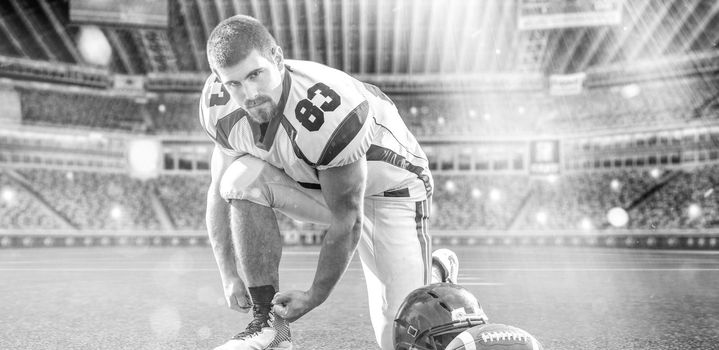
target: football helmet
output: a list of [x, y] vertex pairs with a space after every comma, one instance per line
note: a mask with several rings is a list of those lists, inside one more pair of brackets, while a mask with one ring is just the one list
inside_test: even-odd
[[459, 285], [448, 283], [437, 283], [418, 288], [409, 294], [401, 305], [395, 318], [393, 334], [395, 350], [442, 350], [460, 333], [475, 326], [486, 324], [489, 320], [475, 297], [467, 290]]

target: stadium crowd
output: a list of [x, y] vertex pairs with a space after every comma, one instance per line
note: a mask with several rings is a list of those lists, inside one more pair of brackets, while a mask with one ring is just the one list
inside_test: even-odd
[[[625, 228], [636, 229], [710, 228], [719, 226], [719, 201], [714, 192], [719, 184], [719, 165], [682, 170], [668, 170], [664, 172], [631, 170], [579, 173], [569, 173], [550, 180], [518, 175], [439, 175], [435, 177], [436, 188], [433, 200], [431, 228], [435, 230], [496, 230], [517, 229], [550, 230], [605, 229], [611, 227], [606, 216], [610, 208], [619, 207], [626, 209], [630, 218]], [[204, 230], [204, 199], [208, 179], [206, 175], [167, 175], [143, 182], [125, 175], [84, 172], [65, 172], [50, 170], [27, 169], [18, 172], [28, 183], [32, 192], [28, 192], [7, 176], [0, 174], [0, 228], [59, 228], [59, 222], [40, 204], [44, 203], [80, 229], [109, 230], [113, 229], [156, 230], [161, 228], [159, 217], [165, 209], [177, 230]], [[277, 212], [281, 229], [288, 230], [317, 227], [299, 223]], [[164, 209], [151, 203], [154, 195]]]
[[[410, 129], [418, 137], [477, 136], [518, 136], [541, 132], [551, 133], [685, 122], [697, 118], [716, 118], [717, 113], [703, 104], [719, 95], [719, 84], [699, 78], [589, 89], [579, 96], [551, 96], [541, 93], [522, 93], [510, 94], [487, 93], [480, 96], [461, 94], [428, 94], [396, 95], [390, 96]], [[56, 124], [166, 134], [202, 132], [197, 120], [198, 95], [185, 93], [159, 93], [140, 101], [127, 97], [24, 88], [20, 88], [24, 123], [49, 125]]]
[[[451, 175], [437, 174], [431, 226], [438, 230], [571, 229], [608, 228], [607, 211], [615, 206], [627, 209], [630, 218], [627, 228], [706, 228], [719, 226], [719, 205], [713, 190], [719, 179], [716, 165], [695, 168], [679, 168], [656, 175], [647, 170], [589, 170], [565, 173], [549, 181], [522, 175], [497, 175], [475, 174]], [[580, 96], [554, 97], [529, 93], [512, 96], [486, 94], [479, 98], [438, 94], [397, 95], [392, 98], [408, 126], [418, 137], [442, 140], [454, 137], [515, 136], [546, 131], [591, 130], [663, 123], [680, 123], [697, 117], [717, 119], [719, 108], [706, 104], [717, 96], [719, 88], [700, 78], [591, 89]], [[47, 212], [46, 206], [80, 229], [157, 229], [171, 227], [182, 230], [200, 230], [204, 228], [204, 203], [207, 175], [163, 175], [150, 181], [140, 181], [123, 174], [39, 169], [27, 169], [18, 172], [33, 189], [28, 191], [0, 172], [0, 183], [3, 193], [0, 204], [0, 228], [52, 228], [58, 226], [57, 218]], [[57, 125], [159, 134], [181, 134], [202, 133], [197, 118], [197, 94], [160, 93], [143, 100], [104, 94], [85, 94], [75, 90], [59, 91], [17, 87], [20, 92], [23, 124]], [[288, 230], [301, 228], [305, 225], [278, 214], [281, 227]]]

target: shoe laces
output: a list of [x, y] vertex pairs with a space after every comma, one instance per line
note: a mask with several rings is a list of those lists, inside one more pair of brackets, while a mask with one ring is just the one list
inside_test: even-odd
[[269, 305], [264, 306], [255, 304], [253, 307], [253, 319], [247, 326], [245, 330], [239, 333], [232, 338], [235, 339], [244, 339], [248, 337], [252, 336], [261, 332], [263, 328], [271, 327], [272, 318], [270, 314], [271, 312], [271, 306]]

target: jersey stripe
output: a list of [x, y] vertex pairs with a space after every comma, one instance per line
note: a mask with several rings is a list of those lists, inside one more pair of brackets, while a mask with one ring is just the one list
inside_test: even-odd
[[230, 150], [233, 149], [229, 142], [229, 136], [233, 127], [243, 118], [247, 116], [247, 112], [242, 109], [238, 109], [225, 116], [218, 120], [215, 127], [216, 129], [216, 134], [215, 141], [224, 147]]
[[255, 138], [255, 145], [259, 148], [267, 151], [271, 148], [275, 138], [277, 130], [280, 124], [288, 97], [292, 81], [290, 74], [289, 75], [290, 67], [285, 65], [286, 68], [282, 84], [282, 93], [279, 101], [277, 105], [276, 111], [268, 125], [264, 133], [260, 133], [260, 136]]
[[321, 154], [317, 163], [317, 165], [327, 165], [344, 150], [351, 141], [352, 141], [362, 128], [367, 118], [369, 109], [369, 104], [366, 100], [361, 103], [353, 110], [345, 118], [334, 131], [330, 137]]
[[433, 190], [428, 176], [424, 172], [425, 169], [419, 166], [413, 164], [408, 161], [402, 156], [390, 149], [373, 144], [372, 144], [368, 150], [366, 156], [367, 161], [382, 161], [406, 170], [417, 175], [418, 178], [423, 181], [426, 190], [429, 195]]
[[299, 147], [296, 142], [297, 131], [292, 125], [287, 118], [283, 116], [281, 120], [281, 124], [285, 130], [286, 133], [291, 142], [294, 152], [297, 157], [301, 159], [310, 166], [314, 168], [315, 164], [308, 160], [302, 151]]
[[417, 236], [420, 246], [420, 251], [423, 260], [424, 272], [423, 276], [424, 280], [424, 284], [429, 284], [431, 281], [431, 243], [427, 231], [427, 222], [428, 218], [427, 211], [427, 200], [426, 200], [416, 202], [416, 211], [415, 219]]

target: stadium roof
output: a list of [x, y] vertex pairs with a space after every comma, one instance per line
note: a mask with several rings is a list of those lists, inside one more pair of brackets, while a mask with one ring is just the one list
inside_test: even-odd
[[[417, 75], [524, 71], [556, 74], [580, 72], [592, 67], [633, 62], [642, 59], [691, 54], [715, 50], [719, 35], [719, 0], [624, 0], [618, 24], [579, 27], [519, 29], [521, 7], [529, 4], [557, 2], [553, 0], [490, 0], [474, 1], [452, 0], [168, 0], [169, 27], [165, 29], [134, 26], [101, 26], [112, 49], [110, 71], [121, 74], [138, 74], [180, 72], [207, 72], [208, 68], [204, 53], [205, 41], [212, 28], [222, 19], [238, 13], [252, 15], [265, 23], [281, 44], [288, 58], [315, 60], [352, 73], [365, 74], [413, 74]], [[0, 0], [0, 55], [44, 61], [87, 65], [77, 46], [78, 25], [70, 23], [69, 14], [70, 3], [66, 0]]]

